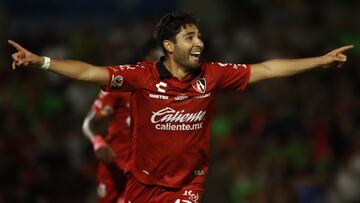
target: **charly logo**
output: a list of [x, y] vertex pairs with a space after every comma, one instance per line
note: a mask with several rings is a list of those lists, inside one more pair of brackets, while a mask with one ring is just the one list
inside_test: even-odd
[[124, 80], [122, 76], [119, 75], [115, 76], [114, 75], [112, 76], [111, 87], [116, 88], [120, 88], [122, 86], [123, 82], [123, 80]]
[[167, 87], [167, 84], [163, 82], [159, 82], [161, 83], [157, 83], [156, 85], [158, 92], [165, 93], [166, 92], [164, 88]]
[[206, 89], [206, 82], [205, 78], [201, 78], [197, 80], [195, 81], [197, 82], [193, 83], [192, 87], [198, 92], [203, 93], [205, 93]]

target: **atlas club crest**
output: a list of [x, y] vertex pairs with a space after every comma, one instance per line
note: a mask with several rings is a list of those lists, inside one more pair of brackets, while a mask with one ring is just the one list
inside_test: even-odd
[[201, 93], [205, 93], [206, 89], [206, 82], [205, 78], [199, 78], [201, 79], [196, 80], [196, 82], [192, 84], [192, 86], [196, 91]]

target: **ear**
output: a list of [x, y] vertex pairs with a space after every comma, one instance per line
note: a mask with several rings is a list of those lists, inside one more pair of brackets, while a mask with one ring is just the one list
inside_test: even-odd
[[164, 40], [163, 42], [163, 46], [167, 52], [168, 52], [172, 53], [174, 50], [174, 43], [170, 40]]

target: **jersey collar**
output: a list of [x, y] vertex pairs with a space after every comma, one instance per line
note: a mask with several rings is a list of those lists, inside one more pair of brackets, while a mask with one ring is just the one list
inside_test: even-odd
[[166, 68], [164, 64], [165, 56], [161, 56], [156, 63], [156, 65], [159, 75], [161, 79], [170, 78], [172, 77], [172, 75], [168, 69]]

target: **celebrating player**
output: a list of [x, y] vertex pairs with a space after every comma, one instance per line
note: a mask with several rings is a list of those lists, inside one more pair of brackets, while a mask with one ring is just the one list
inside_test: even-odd
[[[83, 122], [83, 131], [86, 136], [93, 144], [94, 151], [96, 156], [100, 161], [99, 163], [97, 177], [98, 185], [97, 190], [100, 203], [118, 203], [123, 202], [124, 191], [126, 182], [125, 172], [125, 167], [126, 161], [129, 155], [129, 148], [131, 139], [130, 134], [130, 102], [131, 94], [122, 92], [107, 92], [100, 90], [97, 98], [92, 105], [92, 106]], [[158, 59], [162, 53], [160, 48], [154, 39], [149, 39], [144, 45], [139, 56], [136, 56], [146, 61], [150, 61]], [[100, 134], [97, 128], [108, 121], [107, 134], [105, 138]]]
[[197, 20], [191, 15], [184, 13], [170, 13], [161, 18], [155, 29], [154, 34], [165, 55], [157, 61], [149, 62], [142, 62], [132, 65], [124, 65], [101, 67], [78, 61], [52, 59], [34, 54], [12, 41], [8, 42], [18, 50], [12, 55], [13, 61], [13, 68], [20, 67], [32, 67], [51, 71], [78, 80], [95, 82], [101, 85], [106, 91], [129, 91], [133, 93], [132, 103], [134, 110], [132, 114], [132, 134], [131, 155], [127, 163], [126, 168], [128, 181], [126, 186], [125, 201], [133, 203], [154, 202], [200, 202], [203, 191], [203, 183], [208, 172], [210, 132], [211, 108], [216, 90], [232, 88], [239, 92], [244, 90], [248, 83], [252, 83], [266, 79], [287, 76], [317, 67], [326, 67], [333, 64], [340, 66], [346, 61], [345, 51], [351, 49], [352, 45], [341, 47], [321, 56], [301, 59], [276, 59], [254, 64], [240, 64], [205, 62], [200, 61], [204, 46], [198, 26]]

